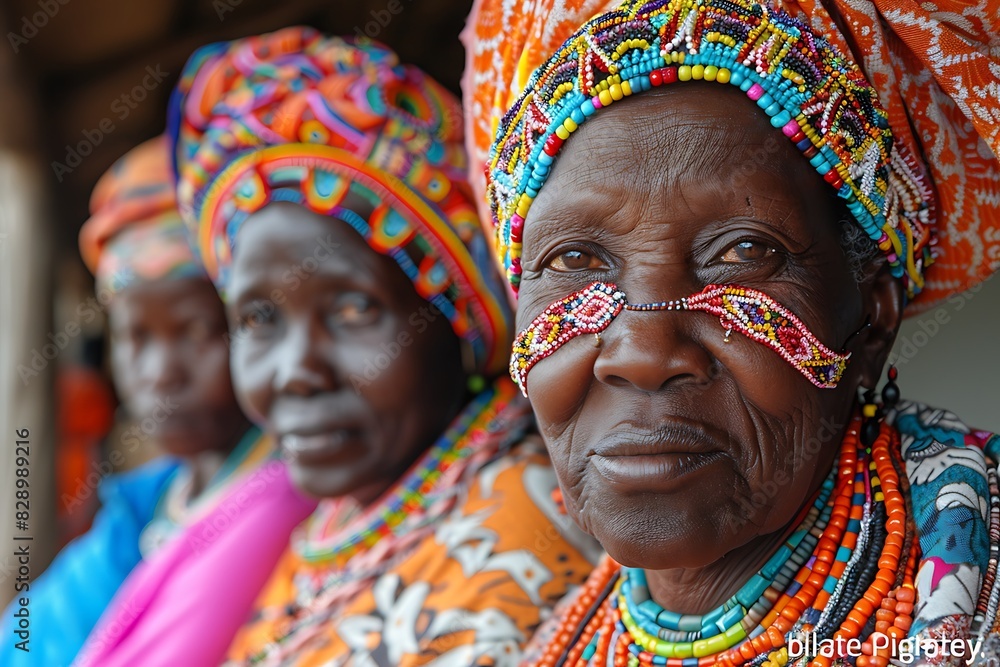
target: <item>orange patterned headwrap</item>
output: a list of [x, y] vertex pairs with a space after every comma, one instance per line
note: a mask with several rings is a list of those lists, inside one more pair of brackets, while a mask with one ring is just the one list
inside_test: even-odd
[[[917, 312], [988, 277], [1000, 264], [1000, 65], [1000, 15], [989, 7], [991, 0], [964, 3], [957, 0], [934, 0], [917, 4], [895, 0], [829, 0], [787, 0], [771, 3], [804, 21], [857, 61], [887, 110], [895, 141], [904, 154], [921, 157], [933, 182], [936, 198], [932, 223], [936, 231], [935, 263], [927, 268], [925, 285], [907, 313]], [[486, 207], [484, 166], [501, 117], [522, 91], [533, 71], [547, 60], [587, 20], [620, 4], [615, 0], [477, 0], [463, 37], [467, 50], [467, 69], [464, 83], [472, 182], [480, 203], [485, 225], [491, 217]]]
[[82, 258], [95, 277], [97, 291], [117, 292], [137, 282], [193, 277], [209, 279], [195, 256], [187, 238], [186, 229], [178, 211], [171, 171], [169, 146], [165, 136], [160, 136], [139, 145], [117, 161], [99, 180], [92, 194], [90, 204], [91, 216], [81, 229], [79, 241]]

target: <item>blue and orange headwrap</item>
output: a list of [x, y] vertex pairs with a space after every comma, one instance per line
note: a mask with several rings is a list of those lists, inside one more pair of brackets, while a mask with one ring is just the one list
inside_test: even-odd
[[911, 298], [923, 287], [923, 268], [930, 260], [931, 193], [928, 180], [914, 161], [893, 150], [892, 132], [877, 94], [856, 64], [799, 20], [750, 0], [627, 0], [612, 11], [592, 18], [568, 39], [551, 58], [532, 73], [525, 90], [502, 119], [489, 157], [487, 191], [497, 232], [498, 252], [513, 288], [519, 284], [521, 237], [526, 214], [547, 178], [564, 141], [594, 112], [627, 96], [672, 83], [701, 80], [737, 86], [769, 116], [773, 126], [787, 136], [846, 203], [856, 220], [884, 253], [894, 275], [903, 280]]
[[96, 185], [90, 201], [91, 217], [82, 227], [79, 239], [81, 255], [94, 276], [98, 293], [104, 291], [114, 294], [136, 283], [185, 278], [209, 279], [190, 246], [185, 226], [177, 208], [171, 171], [169, 144], [165, 136], [159, 136], [140, 145], [118, 160]]
[[364, 199], [374, 211], [366, 221], [355, 215], [342, 216], [375, 250], [396, 260], [422, 297], [444, 312], [458, 336], [471, 344], [480, 371], [492, 374], [504, 369], [509, 351], [511, 319], [500, 281], [482, 269], [490, 266], [490, 254], [467, 183], [460, 106], [450, 93], [414, 67], [400, 65], [396, 54], [375, 42], [327, 37], [309, 28], [294, 27], [266, 35], [206, 46], [190, 57], [170, 105], [169, 123], [174, 142], [180, 206], [209, 274], [223, 293], [239, 229], [248, 216], [274, 201], [291, 201], [324, 215], [337, 216], [348, 194]]

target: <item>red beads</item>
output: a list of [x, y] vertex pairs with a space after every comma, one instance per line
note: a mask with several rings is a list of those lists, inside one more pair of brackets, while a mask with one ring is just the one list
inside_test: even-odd
[[546, 139], [542, 150], [549, 156], [555, 156], [559, 151], [564, 141], [554, 133]]

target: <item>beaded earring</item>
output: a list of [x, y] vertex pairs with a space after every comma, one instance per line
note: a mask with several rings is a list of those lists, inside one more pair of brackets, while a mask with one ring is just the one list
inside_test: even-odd
[[878, 436], [881, 427], [880, 423], [886, 412], [892, 410], [898, 402], [900, 395], [900, 390], [895, 381], [898, 373], [896, 367], [890, 364], [887, 374], [887, 381], [881, 392], [881, 406], [875, 401], [874, 390], [868, 389], [863, 392], [863, 400], [862, 413], [864, 420], [862, 426], [862, 443], [869, 447]]
[[900, 397], [900, 391], [898, 386], [895, 381], [897, 377], [897, 370], [894, 365], [890, 365], [887, 372], [887, 381], [882, 390], [881, 395], [883, 407], [884, 411], [892, 410], [898, 402]]
[[882, 413], [880, 408], [875, 399], [874, 389], [866, 389], [863, 393], [863, 401], [862, 412], [863, 420], [861, 436], [862, 444], [868, 447], [872, 446], [880, 431], [880, 425]]

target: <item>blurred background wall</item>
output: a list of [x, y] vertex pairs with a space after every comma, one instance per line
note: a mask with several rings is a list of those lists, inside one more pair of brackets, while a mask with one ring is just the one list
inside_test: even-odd
[[[5, 0], [0, 7], [0, 334], [0, 549], [0, 605], [12, 595], [11, 534], [21, 533], [14, 522], [15, 429], [30, 429], [31, 533], [34, 537], [32, 570], [35, 577], [63, 541], [85, 529], [96, 504], [95, 486], [110, 471], [105, 454], [116, 445], [114, 397], [105, 372], [103, 306], [93, 301], [93, 284], [77, 253], [77, 234], [88, 213], [88, 195], [99, 177], [120, 155], [164, 129], [166, 101], [185, 60], [198, 45], [264, 32], [294, 24], [311, 25], [331, 34], [367, 35], [393, 46], [404, 61], [419, 65], [458, 94], [464, 55], [457, 38], [472, 0], [86, 0]], [[955, 299], [904, 324], [895, 352], [903, 395], [957, 410], [964, 419], [982, 427], [1000, 431], [1000, 356], [994, 347], [1000, 322], [1000, 280], [993, 280], [981, 289]]]
[[899, 384], [904, 397], [951, 410], [971, 426], [1000, 433], [1000, 298], [1000, 279], [995, 274], [991, 279], [925, 312], [905, 320], [898, 335], [890, 361], [896, 364], [899, 372]]

